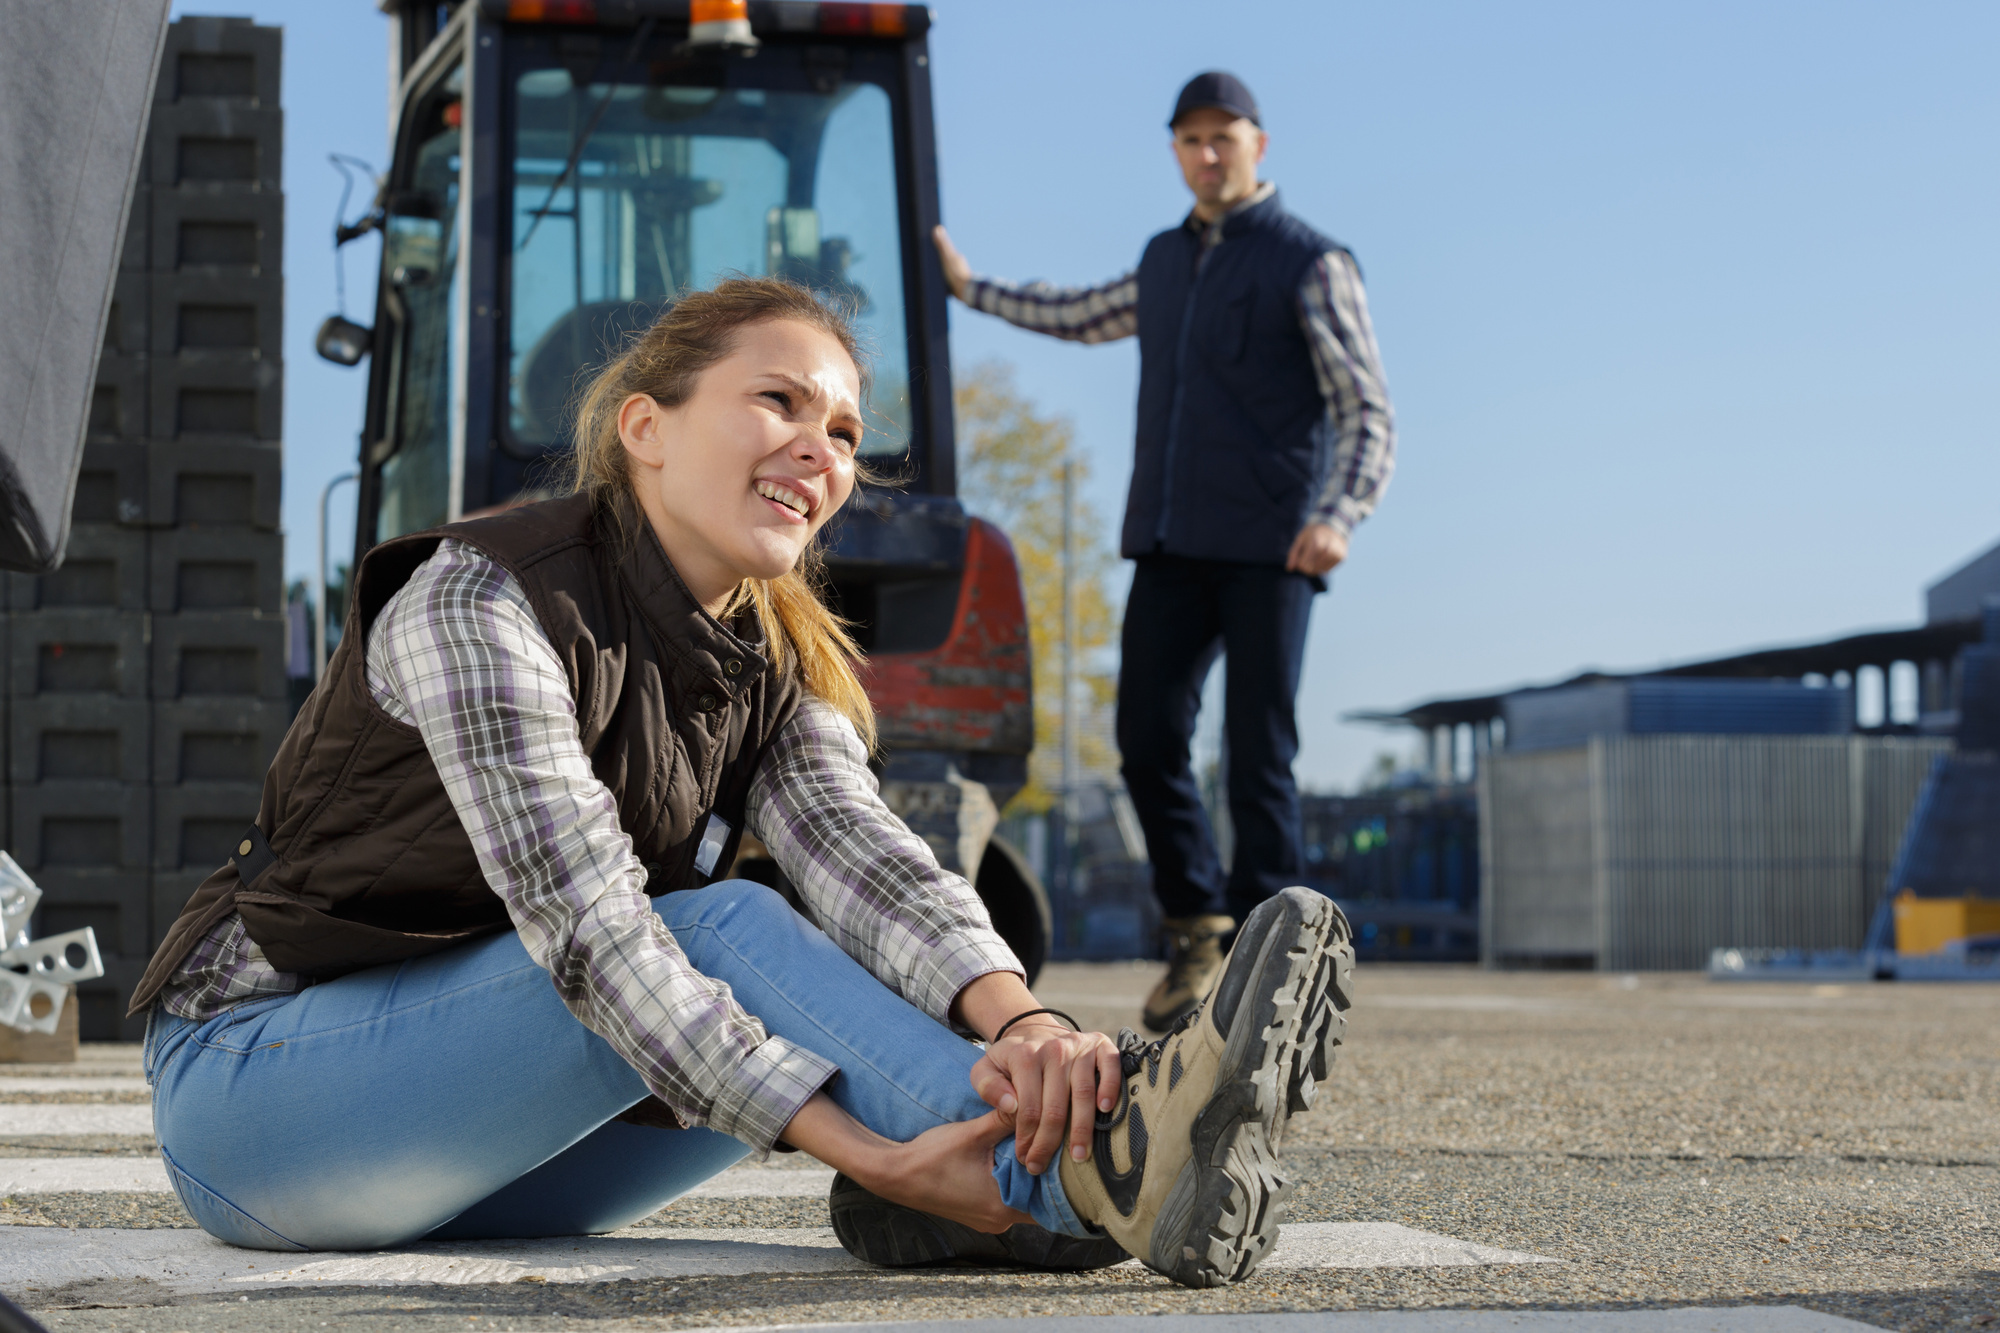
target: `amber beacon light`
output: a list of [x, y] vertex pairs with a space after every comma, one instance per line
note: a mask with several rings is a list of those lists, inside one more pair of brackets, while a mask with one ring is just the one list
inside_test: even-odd
[[747, 0], [691, 0], [689, 45], [699, 47], [755, 47], [758, 43], [750, 24]]

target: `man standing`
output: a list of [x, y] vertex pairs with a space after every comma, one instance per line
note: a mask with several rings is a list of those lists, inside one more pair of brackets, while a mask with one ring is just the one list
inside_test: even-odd
[[[1124, 777], [1146, 837], [1169, 938], [1170, 969], [1145, 1003], [1144, 1022], [1159, 1032], [1202, 1000], [1220, 969], [1229, 933], [1256, 904], [1302, 876], [1300, 813], [1291, 767], [1298, 748], [1294, 707], [1312, 598], [1347, 553], [1351, 530], [1374, 509], [1393, 469], [1393, 421], [1358, 269], [1349, 251], [1285, 212], [1274, 187], [1257, 179], [1268, 142], [1251, 92], [1229, 73], [1207, 72], [1183, 87], [1169, 123], [1174, 153], [1195, 204], [1185, 221], [1151, 239], [1137, 269], [1098, 287], [1063, 289], [976, 276], [940, 226], [935, 237], [949, 285], [961, 302], [1025, 328], [1089, 344], [1137, 335], [1142, 353], [1135, 458], [1120, 547], [1136, 563], [1123, 628], [1116, 730]], [[1228, 797], [1236, 848], [1227, 881], [1190, 765], [1190, 744], [1205, 678], [1224, 652]]]

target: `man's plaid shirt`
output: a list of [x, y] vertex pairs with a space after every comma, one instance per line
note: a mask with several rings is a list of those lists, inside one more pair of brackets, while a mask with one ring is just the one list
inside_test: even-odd
[[[1299, 319], [1310, 350], [1334, 448], [1331, 468], [1309, 517], [1348, 535], [1376, 506], [1393, 473], [1395, 445], [1394, 421], [1361, 279], [1351, 255], [1337, 249], [1324, 254], [1307, 269], [1296, 297]], [[1109, 342], [1136, 335], [1139, 286], [1136, 269], [1101, 285], [1063, 289], [1043, 282], [1024, 284], [988, 277], [972, 278], [965, 303], [1023, 328], [1083, 343]], [[1204, 225], [1191, 213], [1182, 225], [1200, 234], [1206, 248], [1222, 243], [1221, 221]], [[1268, 181], [1230, 211], [1247, 207], [1268, 197], [1274, 188]]]
[[[646, 876], [618, 822], [614, 797], [594, 774], [580, 743], [568, 677], [516, 580], [474, 549], [448, 539], [391, 600], [370, 632], [366, 661], [370, 691], [390, 714], [419, 728], [492, 888], [502, 897], [523, 943], [576, 1017], [614, 1046], [685, 1124], [711, 1126], [766, 1153], [798, 1109], [837, 1072], [824, 1058], [772, 1035], [736, 1003], [728, 987], [695, 971], [643, 893]], [[809, 694], [766, 753], [749, 795], [745, 821], [791, 880], [813, 922], [893, 991], [942, 1023], [963, 986], [986, 973], [1022, 970], [967, 881], [940, 868], [930, 848], [886, 808], [853, 725]], [[233, 914], [201, 941], [176, 973], [162, 999], [169, 1012], [199, 1021], [248, 998], [297, 992], [304, 981], [271, 967]]]

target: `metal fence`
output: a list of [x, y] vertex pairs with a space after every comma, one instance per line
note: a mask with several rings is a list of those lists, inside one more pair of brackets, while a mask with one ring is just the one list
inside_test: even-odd
[[1924, 774], [1947, 741], [1848, 737], [1651, 736], [1598, 738], [1569, 749], [1491, 755], [1481, 774], [1482, 956], [1488, 965], [1591, 966], [1608, 970], [1696, 969], [1714, 947], [1859, 947]]

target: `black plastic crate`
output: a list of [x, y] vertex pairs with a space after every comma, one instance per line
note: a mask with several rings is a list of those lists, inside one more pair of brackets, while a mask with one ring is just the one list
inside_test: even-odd
[[282, 358], [283, 279], [276, 271], [256, 276], [199, 271], [150, 275], [151, 319], [148, 349], [155, 356], [234, 356], [274, 361]]
[[276, 442], [282, 435], [282, 364], [278, 360], [229, 355], [152, 358], [149, 394], [150, 434], [157, 439], [266, 440]]
[[153, 698], [164, 699], [222, 695], [281, 701], [287, 697], [286, 664], [286, 622], [283, 615], [189, 614], [153, 618], [151, 688]]
[[155, 93], [156, 103], [220, 100], [279, 106], [282, 42], [282, 28], [257, 26], [251, 19], [193, 15], [176, 21], [169, 27]]
[[105, 976], [76, 986], [79, 1011], [79, 1038], [85, 1042], [141, 1042], [144, 1037], [147, 1015], [125, 1016], [131, 996], [143, 976], [149, 957], [105, 957]]
[[[142, 179], [135, 187], [121, 248], [119, 265], [121, 277], [126, 273], [143, 273], [151, 267], [150, 229], [152, 212], [150, 185]], [[148, 154], [141, 153], [142, 164]]]
[[233, 531], [219, 528], [155, 529], [146, 538], [150, 576], [150, 609], [156, 613], [260, 612], [280, 617], [283, 603], [282, 575], [283, 537], [279, 533]]
[[283, 113], [275, 106], [257, 106], [241, 100], [209, 98], [154, 106], [148, 133], [151, 183], [155, 191], [256, 191], [276, 195], [281, 189]]
[[158, 785], [223, 782], [260, 784], [291, 722], [291, 710], [285, 702], [232, 698], [157, 701], [152, 707], [151, 778]]
[[75, 781], [143, 784], [152, 779], [152, 707], [148, 700], [88, 695], [51, 695], [19, 700], [11, 711], [8, 776], [12, 785]]
[[86, 439], [108, 441], [137, 441], [145, 438], [150, 427], [151, 360], [143, 354], [129, 355], [105, 352], [99, 359], [86, 426]]
[[284, 226], [282, 197], [273, 194], [184, 192], [161, 190], [150, 193], [150, 268], [155, 272], [205, 272], [242, 276], [281, 275]]
[[151, 910], [151, 943], [155, 949], [203, 881], [219, 867], [213, 867], [203, 870], [177, 871], [154, 871], [151, 876], [150, 900]]
[[152, 293], [155, 279], [144, 271], [122, 270], [116, 276], [111, 306], [108, 311], [102, 349], [105, 355], [143, 356], [150, 350], [151, 330], [149, 312], [153, 299]]
[[277, 530], [280, 524], [282, 449], [268, 444], [213, 443], [156, 443], [146, 451], [149, 472], [147, 514], [156, 526], [182, 528], [254, 528], [269, 532]]
[[152, 942], [150, 877], [145, 871], [52, 869], [37, 873], [36, 882], [44, 894], [31, 927], [38, 937], [89, 927], [95, 931], [100, 951], [106, 956], [108, 973], [111, 957], [142, 961], [149, 955]]
[[234, 783], [185, 783], [154, 788], [153, 800], [154, 825], [152, 843], [153, 869], [158, 872], [212, 872], [230, 860], [245, 830], [256, 820], [263, 788], [256, 782]]
[[141, 785], [108, 783], [66, 782], [10, 787], [12, 856], [42, 884], [44, 872], [105, 872], [146, 870], [150, 859], [152, 788]]
[[9, 610], [16, 612], [40, 610], [134, 612], [146, 610], [147, 587], [146, 533], [101, 525], [73, 526], [62, 566], [46, 575], [9, 574]]
[[137, 526], [145, 522], [148, 512], [151, 462], [148, 449], [143, 445], [123, 443], [88, 443], [84, 449], [71, 511], [73, 525], [103, 524]]
[[47, 611], [8, 616], [9, 691], [16, 697], [83, 695], [144, 698], [148, 695], [149, 656], [147, 647], [148, 617], [142, 613], [71, 611]]

